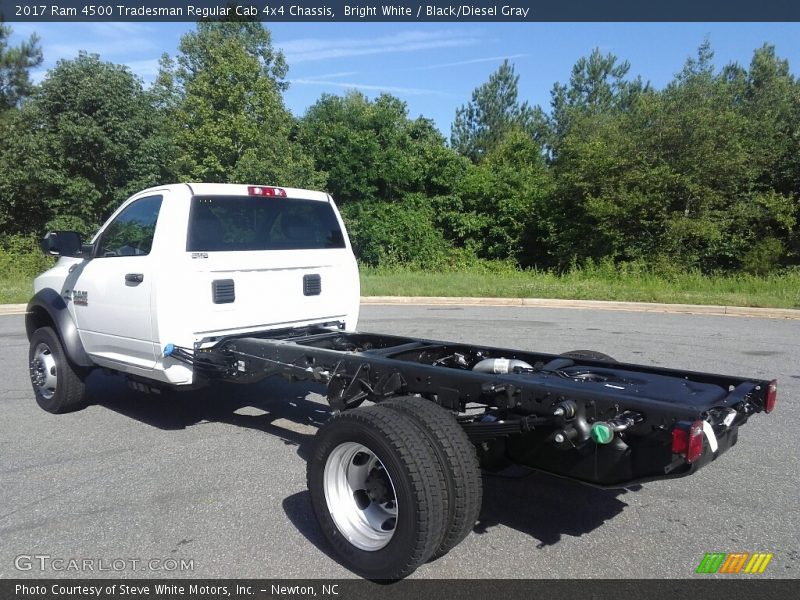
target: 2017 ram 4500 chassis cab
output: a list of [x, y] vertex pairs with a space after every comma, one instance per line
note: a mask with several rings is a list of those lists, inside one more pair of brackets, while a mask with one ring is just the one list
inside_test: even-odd
[[597, 486], [624, 487], [637, 482], [690, 475], [737, 443], [738, 429], [755, 413], [772, 411], [776, 402], [777, 382], [619, 363], [605, 354], [583, 350], [559, 355], [356, 332], [360, 294], [357, 266], [341, 217], [328, 194], [292, 188], [222, 184], [179, 184], [148, 189], [126, 200], [87, 246], [76, 232], [53, 231], [43, 238], [43, 251], [60, 257], [56, 266], [38, 277], [26, 317], [31, 379], [37, 402], [46, 411], [57, 413], [78, 409], [86, 403], [84, 381], [95, 366], [118, 371], [143, 388], [189, 388], [217, 380], [249, 384], [273, 375], [324, 382], [334, 416], [317, 432], [307, 463], [307, 480], [315, 514], [326, 538], [346, 566], [368, 579], [403, 578], [428, 559], [445, 554], [467, 536], [477, 519], [482, 497], [480, 469], [518, 463]]

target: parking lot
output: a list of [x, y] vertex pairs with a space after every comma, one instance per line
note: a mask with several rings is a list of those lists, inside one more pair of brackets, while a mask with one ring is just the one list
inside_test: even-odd
[[[305, 485], [305, 456], [317, 426], [329, 416], [320, 386], [277, 379], [250, 386], [218, 385], [198, 392], [145, 395], [129, 390], [121, 377], [95, 373], [89, 381], [93, 406], [73, 414], [57, 416], [43, 412], [35, 405], [28, 378], [24, 316], [0, 316], [0, 404], [5, 412], [0, 423], [0, 577], [238, 577], [242, 578], [351, 577], [329, 554], [314, 519]], [[800, 502], [798, 394], [800, 390], [800, 321], [585, 310], [483, 307], [364, 306], [358, 329], [557, 353], [577, 349], [596, 349], [623, 361], [779, 380], [778, 407], [772, 415], [758, 415], [741, 429], [738, 446], [690, 478], [646, 484], [635, 490], [603, 491], [541, 474], [508, 473], [484, 476], [484, 505], [473, 533], [448, 555], [417, 570], [415, 578], [551, 578], [582, 577], [605, 578], [691, 577], [706, 552], [772, 552], [775, 556], [762, 577], [799, 577]], [[55, 569], [51, 559], [89, 559], [113, 568], [106, 572]], [[43, 572], [38, 561], [19, 556], [51, 556]]]

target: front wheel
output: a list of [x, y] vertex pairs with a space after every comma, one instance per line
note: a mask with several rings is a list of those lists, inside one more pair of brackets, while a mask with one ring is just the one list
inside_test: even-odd
[[38, 405], [47, 412], [58, 414], [78, 410], [85, 406], [85, 374], [70, 362], [55, 331], [49, 327], [43, 327], [36, 330], [31, 337], [29, 351], [29, 371], [32, 385]]
[[320, 429], [315, 438], [307, 469], [307, 480], [313, 507], [323, 533], [345, 566], [368, 579], [391, 580], [405, 577], [430, 558], [441, 543], [445, 527], [446, 485], [441, 467], [424, 434], [413, 421], [401, 413], [376, 406], [351, 410], [334, 417]]

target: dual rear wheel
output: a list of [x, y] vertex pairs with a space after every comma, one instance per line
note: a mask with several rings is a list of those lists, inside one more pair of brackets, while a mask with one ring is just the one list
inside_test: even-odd
[[443, 555], [464, 539], [478, 518], [482, 493], [480, 473], [474, 447], [451, 414], [428, 400], [408, 397], [389, 400], [375, 406], [357, 408], [335, 416], [318, 431], [308, 462], [308, 485], [314, 510], [323, 533], [343, 563], [353, 571], [367, 578], [385, 580], [405, 577], [426, 561]]

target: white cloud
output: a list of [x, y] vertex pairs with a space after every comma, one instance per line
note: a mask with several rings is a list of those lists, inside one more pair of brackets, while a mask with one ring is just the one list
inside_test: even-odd
[[149, 35], [153, 32], [152, 28], [144, 24], [135, 22], [104, 22], [100, 23], [91, 23], [87, 24], [94, 35], [101, 37], [114, 38], [118, 38], [122, 36], [142, 36]]
[[284, 52], [290, 64], [327, 59], [390, 53], [393, 54], [435, 49], [470, 46], [481, 43], [480, 38], [465, 31], [441, 30], [437, 31], [409, 31], [372, 38], [338, 38], [314, 38], [275, 42]]
[[488, 62], [494, 62], [525, 57], [530, 55], [523, 53], [521, 54], [517, 54], [502, 56], [485, 57], [465, 60], [454, 62], [437, 64], [420, 67], [413, 70], [427, 70], [459, 66]]
[[153, 41], [143, 38], [126, 39], [117, 36], [104, 39], [87, 39], [83, 41], [60, 43], [44, 43], [43, 48], [44, 56], [50, 60], [65, 58], [70, 59], [76, 57], [81, 50], [91, 54], [98, 54], [103, 59], [108, 60], [112, 57], [124, 57], [141, 52], [153, 52], [159, 49], [157, 44]]
[[13, 23], [5, 23], [6, 26], [11, 27], [12, 31], [12, 39], [17, 36], [26, 38], [33, 34], [38, 33], [39, 27], [37, 24], [24, 22], [15, 22]]
[[44, 79], [47, 73], [47, 69], [36, 69], [31, 71], [30, 72], [30, 78], [32, 82], [36, 84], [41, 83]]
[[13, 23], [13, 41], [26, 39], [31, 33], [37, 33], [40, 37], [46, 66], [52, 66], [60, 59], [73, 59], [82, 51], [100, 55], [101, 59], [121, 61], [143, 54], [147, 55], [160, 54], [161, 42], [155, 35], [155, 30], [149, 26], [139, 23], [70, 23], [69, 29], [58, 23]]
[[158, 75], [159, 69], [159, 61], [158, 57], [153, 59], [148, 59], [129, 61], [125, 63], [133, 73], [137, 75], [146, 81], [153, 80]]
[[342, 71], [344, 72], [326, 73], [328, 74], [317, 75], [309, 78], [316, 80], [330, 79], [334, 79], [343, 77], [347, 77], [358, 74], [356, 71]]
[[[153, 59], [148, 59], [127, 61], [123, 63], [136, 75], [143, 79], [147, 83], [152, 82], [157, 76], [159, 69], [159, 59], [155, 58]], [[49, 70], [45, 68], [41, 68], [30, 71], [30, 79], [35, 83], [41, 83]]]

